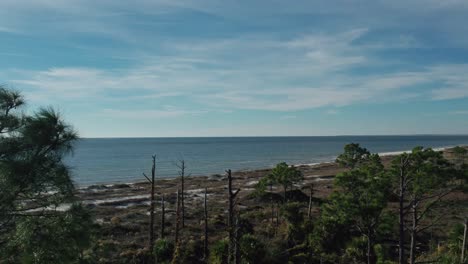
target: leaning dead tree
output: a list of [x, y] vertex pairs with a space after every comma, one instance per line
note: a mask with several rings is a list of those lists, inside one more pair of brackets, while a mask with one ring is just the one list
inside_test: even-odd
[[154, 221], [155, 213], [154, 215], [155, 194], [155, 178], [156, 160], [156, 156], [154, 155], [153, 154], [152, 159], [151, 180], [144, 172], [143, 175], [148, 181], [151, 185], [150, 207], [150, 216], [149, 237], [149, 244], [148, 246], [152, 253], [152, 249], [154, 245]]
[[185, 206], [184, 199], [185, 201], [184, 192], [184, 183], [185, 177], [186, 165], [185, 160], [180, 160], [177, 166], [179, 169], [179, 174], [181, 181], [181, 194], [180, 192], [181, 198], [180, 196], [181, 202], [181, 222], [182, 228], [185, 227]]
[[233, 260], [239, 261], [235, 258], [235, 245], [237, 242], [235, 238], [235, 209], [236, 197], [240, 190], [240, 188], [233, 192], [232, 183], [232, 175], [231, 170], [227, 170], [226, 173], [227, 173], [228, 181], [228, 230], [229, 236], [228, 253], [228, 263], [232, 263]]
[[205, 188], [204, 199], [204, 242], [203, 259], [206, 260], [207, 260], [208, 256], [208, 218], [207, 199], [207, 188]]

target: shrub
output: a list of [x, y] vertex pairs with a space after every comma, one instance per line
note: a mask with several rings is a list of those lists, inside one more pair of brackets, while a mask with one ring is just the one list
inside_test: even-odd
[[155, 256], [159, 263], [162, 262], [167, 262], [171, 260], [172, 258], [173, 253], [174, 249], [174, 244], [170, 241], [166, 239], [159, 239], [155, 241], [155, 242], [153, 250]]
[[228, 248], [229, 242], [227, 239], [223, 239], [218, 241], [211, 247], [210, 252], [209, 259], [209, 263], [216, 264], [220, 264], [227, 263], [228, 257]]
[[264, 260], [266, 253], [264, 244], [260, 241], [254, 236], [250, 234], [246, 234], [241, 237], [241, 238], [239, 242], [242, 263], [246, 264], [253, 263], [260, 263]]

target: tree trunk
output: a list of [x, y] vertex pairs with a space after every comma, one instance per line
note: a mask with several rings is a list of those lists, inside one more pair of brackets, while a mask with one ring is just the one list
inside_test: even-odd
[[410, 234], [411, 238], [410, 251], [410, 264], [414, 264], [416, 256], [415, 255], [416, 239], [416, 235], [417, 229], [416, 231], [417, 225], [417, 210], [415, 205], [413, 205], [412, 208], [412, 226]]
[[373, 237], [370, 231], [369, 231], [367, 235], [367, 263], [369, 264], [373, 264], [375, 263], [373, 251]]
[[274, 211], [273, 196], [272, 184], [270, 182], [270, 197], [271, 213], [271, 221], [273, 225], [274, 222], [275, 213]]
[[161, 203], [162, 208], [161, 213], [161, 221], [160, 236], [162, 240], [165, 236], [165, 199], [164, 194], [162, 194]]
[[204, 242], [203, 259], [206, 261], [208, 258], [208, 224], [207, 199], [207, 188], [205, 188], [204, 201]]
[[240, 237], [239, 236], [239, 223], [240, 217], [238, 213], [236, 219], [235, 234], [235, 238], [234, 251], [234, 255], [235, 259], [234, 262], [235, 264], [239, 264], [240, 262], [240, 256], [239, 241]]
[[229, 264], [233, 262], [234, 257], [235, 231], [234, 220], [234, 216], [235, 198], [239, 191], [239, 189], [234, 192], [232, 188], [232, 175], [231, 170], [227, 170], [228, 182], [228, 232], [229, 236], [228, 253], [228, 262]]
[[288, 202], [287, 201], [287, 186], [285, 185], [283, 186], [284, 196], [284, 203]]
[[463, 263], [465, 259], [466, 244], [467, 236], [468, 222], [468, 218], [465, 219], [464, 227], [464, 231], [462, 247], [461, 252], [461, 263]]
[[180, 206], [181, 202], [180, 195], [180, 190], [177, 190], [176, 207], [176, 218], [175, 235], [175, 245], [177, 246], [179, 242], [179, 238], [180, 222], [181, 222], [180, 215]]
[[233, 253], [233, 242], [234, 236], [233, 231], [233, 216], [234, 202], [232, 194], [232, 179], [231, 170], [227, 170], [228, 178], [228, 193], [229, 197], [228, 202], [229, 202], [228, 207], [228, 236], [229, 241], [228, 248], [228, 264], [232, 263]]
[[405, 264], [405, 254], [404, 231], [405, 233], [404, 226], [404, 193], [404, 179], [403, 168], [401, 168], [400, 178], [399, 195], [399, 264]]
[[152, 253], [152, 249], [154, 245], [154, 216], [155, 218], [154, 211], [155, 189], [155, 164], [156, 158], [154, 155], [152, 158], [152, 167], [151, 174], [152, 172], [151, 181], [151, 189], [150, 208], [150, 221], [149, 240], [149, 248]]
[[313, 190], [311, 186], [310, 191], [309, 203], [308, 208], [308, 217], [309, 221], [311, 218], [312, 204], [312, 200]]
[[185, 169], [185, 162], [183, 159], [181, 162], [181, 211], [182, 217], [181, 215], [182, 228], [185, 227], [185, 215], [184, 192], [184, 187]]

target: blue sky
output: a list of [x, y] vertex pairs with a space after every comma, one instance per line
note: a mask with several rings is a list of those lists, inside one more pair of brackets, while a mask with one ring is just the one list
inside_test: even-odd
[[449, 0], [389, 1], [197, 1], [159, 0], [119, 1], [1, 0], [0, 8], [0, 83], [21, 90], [27, 96], [29, 112], [42, 105], [50, 105], [60, 110], [68, 122], [72, 123], [82, 137], [250, 136], [384, 134], [468, 134], [468, 6], [468, 1]]

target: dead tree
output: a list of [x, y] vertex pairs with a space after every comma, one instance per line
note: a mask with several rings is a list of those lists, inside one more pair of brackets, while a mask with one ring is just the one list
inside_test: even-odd
[[228, 181], [228, 231], [229, 235], [228, 254], [228, 263], [232, 263], [232, 261], [234, 257], [234, 247], [236, 242], [235, 239], [235, 224], [234, 219], [235, 201], [236, 197], [240, 190], [240, 188], [233, 192], [232, 183], [232, 175], [231, 170], [227, 170], [226, 173], [227, 173]]
[[465, 259], [466, 244], [467, 236], [468, 222], [468, 218], [466, 218], [464, 224], [464, 230], [462, 246], [461, 253], [461, 259], [460, 263], [463, 263]]
[[234, 249], [234, 262], [235, 264], [239, 264], [240, 262], [240, 247], [239, 243], [240, 239], [240, 231], [239, 233], [240, 227], [240, 217], [239, 212], [238, 210], [237, 215], [235, 222], [235, 238]]
[[161, 201], [161, 222], [160, 233], [160, 237], [162, 240], [165, 236], [165, 199], [164, 194], [162, 194]]
[[410, 179], [407, 175], [407, 168], [409, 164], [409, 156], [402, 156], [400, 159], [398, 179], [399, 179], [399, 184], [397, 192], [399, 203], [399, 248], [399, 264], [403, 264], [406, 263], [405, 254], [405, 242], [404, 238], [405, 232], [405, 203], [407, 188], [409, 184]]
[[179, 174], [181, 181], [181, 194], [180, 192], [181, 198], [180, 196], [181, 202], [181, 220], [182, 228], [186, 227], [185, 226], [185, 206], [184, 199], [185, 201], [184, 192], [184, 184], [186, 167], [185, 160], [180, 160], [177, 166], [180, 169]]
[[179, 236], [181, 220], [180, 217], [181, 216], [180, 211], [181, 213], [180, 206], [181, 203], [180, 198], [180, 190], [177, 190], [176, 205], [176, 217], [175, 236], [175, 241], [174, 243], [175, 247], [173, 255], [172, 263], [174, 264], [179, 263], [180, 253], [180, 240]]
[[[405, 230], [409, 233], [410, 238], [409, 251], [409, 263], [414, 264], [416, 261], [416, 241], [420, 233], [430, 228], [444, 218], [442, 215], [427, 225], [424, 220], [446, 195], [450, 194], [458, 185], [453, 179], [454, 175], [450, 165], [444, 161], [443, 157], [430, 153], [421, 157], [421, 156], [411, 153], [404, 153], [396, 158], [392, 167], [395, 174], [398, 185], [395, 193], [398, 197], [399, 201], [399, 264], [407, 263], [405, 253]], [[427, 175], [427, 177], [421, 177], [422, 174]]]
[[150, 216], [149, 237], [149, 244], [148, 246], [152, 253], [152, 249], [154, 245], [154, 218], [155, 216], [154, 211], [155, 183], [155, 178], [156, 160], [156, 156], [154, 155], [153, 154], [152, 159], [151, 180], [144, 172], [143, 175], [148, 181], [151, 185], [150, 207]]
[[180, 190], [177, 190], [176, 205], [176, 218], [175, 235], [175, 246], [176, 244], [176, 247], [179, 242], [179, 238], [181, 219], [180, 220], [181, 213], [180, 203], [181, 204], [180, 194]]
[[273, 189], [272, 185], [273, 185], [270, 181], [269, 187], [270, 185], [270, 197], [271, 213], [271, 220], [272, 224], [274, 223], [274, 219], [275, 215], [273, 199]]
[[[279, 227], [279, 216], [280, 218], [279, 214], [280, 206], [279, 208], [279, 204], [277, 201], [276, 208], [276, 229]], [[274, 231], [276, 232], [276, 230]]]
[[313, 189], [313, 185], [311, 185], [310, 188], [309, 198], [308, 213], [308, 217], [309, 221], [311, 219], [312, 205]]
[[204, 199], [204, 247], [203, 256], [204, 260], [207, 260], [208, 256], [208, 218], [207, 199], [207, 188], [205, 188]]

